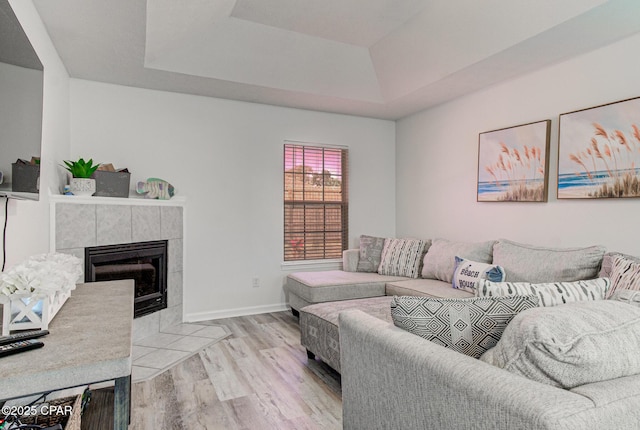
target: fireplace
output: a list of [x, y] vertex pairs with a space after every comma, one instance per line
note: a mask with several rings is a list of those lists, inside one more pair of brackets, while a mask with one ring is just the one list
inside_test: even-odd
[[92, 247], [85, 248], [85, 282], [91, 282], [130, 279], [135, 280], [135, 290], [134, 313], [135, 318], [167, 308], [167, 240], [155, 241]]

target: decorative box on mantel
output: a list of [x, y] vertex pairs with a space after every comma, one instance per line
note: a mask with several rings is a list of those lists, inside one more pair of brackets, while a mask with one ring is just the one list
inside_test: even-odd
[[0, 301], [3, 309], [2, 336], [7, 336], [12, 331], [33, 329], [44, 330], [48, 329], [49, 324], [70, 296], [72, 291], [57, 291], [45, 297], [35, 297], [26, 293], [17, 293], [10, 296], [0, 295]]

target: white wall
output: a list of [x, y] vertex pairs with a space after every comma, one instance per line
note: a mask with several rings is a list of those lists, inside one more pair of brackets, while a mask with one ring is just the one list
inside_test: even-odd
[[[453, 101], [401, 120], [397, 124], [397, 232], [399, 236], [440, 237], [456, 240], [476, 241], [501, 238], [549, 246], [578, 246], [603, 243], [608, 249], [640, 255], [640, 243], [638, 232], [638, 216], [640, 212], [640, 199], [572, 200], [556, 200], [557, 176], [558, 114], [625, 99], [640, 96], [640, 58], [634, 54], [640, 47], [640, 34], [596, 51]], [[552, 119], [549, 197], [548, 203], [476, 203], [478, 133], [545, 119]]]
[[[10, 200], [8, 209], [7, 246], [7, 269], [31, 255], [49, 251], [49, 215], [48, 188], [59, 188], [59, 174], [57, 165], [61, 159], [68, 157], [70, 134], [69, 109], [69, 77], [31, 0], [10, 0], [9, 2], [30, 40], [44, 67], [43, 115], [41, 164], [40, 201], [24, 201]], [[0, 214], [0, 223], [4, 223], [4, 209]]]
[[[128, 167], [132, 173], [132, 183], [151, 177], [160, 177], [172, 183], [180, 194], [187, 196], [186, 212], [185, 315], [189, 320], [281, 309], [285, 301], [281, 281], [288, 271], [281, 268], [283, 223], [282, 187], [283, 140], [294, 140], [350, 146], [350, 238], [354, 246], [360, 234], [395, 235], [395, 126], [394, 122], [360, 118], [126, 87], [71, 79], [72, 155], [112, 163], [118, 168]], [[252, 277], [260, 278], [260, 287], [252, 288]]]

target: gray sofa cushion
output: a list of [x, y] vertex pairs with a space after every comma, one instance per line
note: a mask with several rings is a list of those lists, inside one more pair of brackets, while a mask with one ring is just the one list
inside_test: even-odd
[[589, 302], [577, 302], [555, 307], [548, 307], [531, 309], [516, 316], [507, 327], [498, 345], [483, 355], [481, 360], [533, 380], [564, 388], [571, 388], [590, 383], [640, 374], [640, 309], [615, 300], [600, 300]]
[[540, 283], [536, 284], [525, 282], [492, 282], [488, 280], [480, 280], [477, 292], [478, 297], [494, 297], [536, 294], [540, 300], [540, 306], [554, 306], [571, 302], [593, 300], [603, 300], [610, 286], [610, 280], [607, 278], [598, 278], [596, 279], [585, 280], [570, 282]]
[[422, 273], [422, 278], [436, 279], [450, 283], [452, 282], [456, 256], [483, 263], [492, 263], [492, 249], [495, 241], [490, 241], [478, 243], [459, 242], [451, 241], [444, 239], [434, 239], [424, 258], [424, 263]]
[[513, 282], [527, 282], [536, 283], [572, 281], [595, 278], [598, 274], [605, 250], [603, 246], [593, 246], [582, 248], [556, 248], [542, 247], [518, 243], [502, 239], [493, 246], [493, 263], [502, 266], [506, 272], [506, 281]]
[[311, 303], [381, 296], [385, 294], [385, 282], [408, 279], [400, 276], [385, 276], [374, 273], [356, 272], [347, 272], [339, 270], [327, 271], [298, 272], [287, 275], [286, 287], [289, 292], [295, 294], [307, 302]]
[[395, 325], [430, 341], [459, 352], [476, 358], [480, 357], [486, 350], [495, 346], [506, 326], [517, 313], [538, 306], [538, 300], [537, 296], [525, 296], [482, 298], [475, 297], [463, 299], [442, 299], [419, 297], [402, 296], [395, 297], [391, 304], [391, 315]]
[[472, 293], [462, 290], [452, 288], [452, 285], [446, 282], [434, 279], [412, 279], [408, 280], [386, 282], [386, 295], [393, 296], [422, 296], [440, 298], [464, 298], [473, 297]]
[[362, 272], [377, 272], [381, 261], [381, 257], [385, 242], [385, 238], [362, 235], [361, 234], [359, 242], [359, 258], [357, 266], [357, 271]]

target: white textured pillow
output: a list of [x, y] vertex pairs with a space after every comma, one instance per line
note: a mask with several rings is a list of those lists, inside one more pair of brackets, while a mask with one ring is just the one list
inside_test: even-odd
[[603, 300], [610, 286], [610, 281], [607, 277], [594, 279], [571, 282], [542, 283], [536, 284], [524, 282], [501, 282], [497, 283], [482, 279], [478, 282], [477, 296], [482, 297], [497, 297], [534, 294], [538, 296], [540, 300], [540, 306], [554, 306], [571, 302], [584, 301]]
[[505, 277], [504, 269], [500, 266], [477, 262], [455, 256], [455, 267], [453, 275], [452, 284], [453, 288], [460, 289], [473, 293], [475, 293], [480, 279], [486, 279], [495, 282], [500, 282], [504, 281]]
[[420, 270], [420, 264], [425, 246], [425, 241], [418, 239], [399, 239], [387, 238], [385, 241], [380, 264], [378, 268], [378, 273], [383, 275], [398, 276], [404, 276], [412, 278], [417, 278]]
[[602, 300], [593, 302], [578, 302], [556, 307], [530, 309], [516, 315], [505, 329], [497, 345], [482, 355], [481, 360], [532, 380], [567, 389], [594, 382], [609, 380], [640, 373], [640, 308], [612, 300]]
[[483, 263], [492, 263], [492, 250], [494, 241], [490, 241], [478, 243], [456, 242], [443, 239], [434, 239], [431, 244], [424, 258], [424, 263], [422, 273], [422, 278], [435, 279], [451, 283], [454, 270], [456, 256], [478, 262]]
[[493, 263], [502, 266], [505, 270], [507, 280], [514, 282], [530, 282], [537, 283], [560, 282], [568, 282], [597, 277], [605, 250], [602, 246], [593, 246], [582, 248], [554, 248], [534, 246], [501, 239], [493, 246]]

